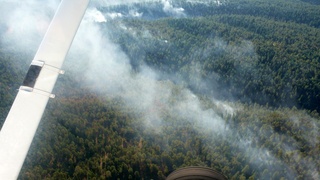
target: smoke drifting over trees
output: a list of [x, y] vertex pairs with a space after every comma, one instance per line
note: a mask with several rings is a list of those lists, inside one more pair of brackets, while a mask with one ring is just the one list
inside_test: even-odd
[[[175, 169], [182, 166], [199, 165], [211, 167], [221, 172], [231, 179], [251, 178], [258, 179], [268, 179], [319, 178], [319, 114], [315, 111], [320, 109], [315, 102], [319, 97], [319, 75], [316, 70], [320, 55], [316, 49], [320, 44], [318, 22], [313, 16], [319, 16], [319, 7], [313, 7], [301, 2], [309, 13], [301, 21], [300, 8], [296, 10], [297, 15], [293, 16], [290, 10], [291, 6], [281, 7], [284, 3], [291, 3], [295, 8], [299, 3], [295, 1], [274, 3], [276, 11], [270, 11], [265, 3], [258, 4], [253, 1], [171, 1], [167, 0], [151, 1], [105, 1], [93, 0], [81, 25], [65, 63], [66, 75], [61, 77], [56, 89], [57, 98], [51, 101], [21, 174], [21, 179], [68, 178], [129, 178], [162, 179]], [[24, 57], [32, 57], [60, 1], [3, 1], [0, 9], [7, 12], [0, 18], [1, 46], [1, 62], [10, 62], [12, 67], [20, 67], [6, 57], [13, 57], [25, 65], [32, 61]], [[19, 77], [8, 81], [23, 81], [24, 71], [13, 68]], [[11, 104], [4, 102], [0, 113], [4, 113]], [[1, 70], [10, 66], [2, 63]], [[292, 19], [292, 23], [286, 23], [285, 19]], [[11, 54], [28, 54], [22, 57]], [[9, 101], [1, 95], [2, 102]], [[7, 83], [2, 79], [0, 85]]]

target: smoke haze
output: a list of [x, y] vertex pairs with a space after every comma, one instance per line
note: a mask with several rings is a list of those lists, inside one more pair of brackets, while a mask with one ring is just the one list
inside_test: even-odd
[[[130, 58], [121, 50], [120, 46], [110, 41], [111, 32], [105, 33], [109, 30], [102, 30], [98, 24], [91, 22], [86, 22], [80, 28], [74, 43], [71, 53], [84, 52], [88, 55], [87, 60], [87, 66], [85, 72], [86, 81], [85, 82], [88, 87], [93, 87], [92, 91], [124, 99], [128, 106], [133, 107], [137, 113], [142, 115], [145, 128], [156, 134], [161, 134], [166, 115], [170, 114], [175, 116], [187, 123], [193, 124], [195, 129], [201, 133], [214, 139], [220, 138], [238, 148], [244, 153], [247, 160], [254, 159], [249, 163], [256, 167], [262, 167], [280, 171], [281, 172], [286, 172], [286, 177], [292, 178], [297, 176], [296, 172], [290, 171], [286, 171], [290, 165], [278, 160], [267, 148], [257, 149], [252, 145], [253, 141], [259, 141], [254, 133], [247, 129], [247, 136], [240, 135], [227, 125], [223, 117], [232, 117], [237, 111], [235, 108], [225, 103], [212, 98], [212, 102], [217, 106], [224, 115], [219, 115], [212, 109], [203, 107], [198, 97], [190, 90], [182, 86], [177, 94], [175, 84], [169, 81], [160, 81], [161, 77], [168, 76], [145, 65], [142, 66], [140, 71], [135, 72], [130, 64]], [[256, 56], [252, 43], [248, 41], [244, 41], [238, 46], [231, 46], [219, 39], [214, 39], [212, 48], [219, 48], [223, 51], [233, 52], [234, 58], [239, 60], [240, 67], [239, 71], [253, 70], [255, 65]], [[195, 64], [194, 69], [192, 73], [195, 77], [193, 84], [206, 84], [207, 81], [199, 75], [202, 70], [200, 65]], [[274, 133], [270, 125], [259, 135], [263, 138], [267, 138]], [[248, 59], [242, 58], [243, 54], [249, 54], [253, 57], [250, 62]], [[129, 30], [132, 28], [121, 25], [123, 29]], [[147, 38], [153, 38], [151, 34], [147, 33]], [[283, 145], [294, 149], [290, 144]], [[303, 158], [298, 154], [297, 159]], [[177, 101], [172, 102], [172, 99], [177, 99]], [[202, 48], [198, 51], [205, 51]], [[314, 169], [315, 165], [310, 165]], [[136, 32], [130, 32], [134, 35]], [[315, 177], [318, 177], [317, 172]]]
[[[183, 120], [194, 125], [196, 130], [200, 130], [207, 135], [223, 137], [225, 141], [238, 147], [245, 153], [247, 157], [254, 156], [256, 161], [248, 162], [257, 166], [262, 164], [267, 166], [269, 162], [279, 161], [274, 156], [267, 148], [257, 149], [251, 146], [256, 135], [248, 129], [247, 136], [240, 137], [226, 122], [225, 117], [231, 117], [237, 113], [237, 107], [231, 103], [227, 103], [210, 98], [212, 104], [216, 106], [219, 112], [211, 108], [207, 108], [202, 105], [199, 97], [185, 86], [177, 85], [170, 80], [160, 80], [167, 75], [152, 68], [143, 63], [139, 71], [135, 71], [130, 63], [130, 59], [120, 46], [111, 40], [113, 32], [100, 24], [112, 19], [124, 17], [120, 12], [108, 12], [104, 14], [99, 8], [104, 7], [150, 1], [131, 0], [111, 1], [96, 0], [92, 2], [79, 29], [64, 66], [66, 73], [75, 74], [81, 73], [81, 77], [84, 77], [82, 86], [90, 88], [94, 92], [112, 97], [120, 97], [126, 102], [127, 106], [133, 107], [137, 114], [142, 114], [144, 126], [157, 134], [163, 133], [161, 128], [166, 114], [173, 114]], [[39, 1], [35, 0], [21, 1], [12, 0], [0, 2], [0, 8], [1, 16], [0, 25], [4, 27], [4, 33], [3, 44], [15, 47], [20, 51], [26, 51], [35, 52], [41, 40], [58, 5], [58, 0]], [[239, 70], [254, 69], [256, 57], [252, 42], [244, 41], [240, 46], [229, 46], [219, 39], [215, 39], [211, 46], [216, 50], [234, 52], [234, 58], [242, 62]], [[187, 17], [186, 13], [182, 7], [177, 7], [168, 0], [161, 0], [162, 10], [168, 15], [174, 17]], [[194, 84], [207, 84], [207, 80], [200, 77], [202, 69], [200, 64], [194, 63]], [[315, 131], [312, 137], [304, 137], [309, 144], [318, 143], [319, 134]], [[266, 137], [274, 133], [271, 127], [266, 127], [261, 136]], [[213, 50], [207, 47], [199, 48], [199, 54], [203, 56]], [[291, 165], [279, 162], [277, 167], [272, 168], [282, 170]], [[249, 61], [242, 59], [242, 53], [251, 54], [253, 58]], [[314, 177], [319, 178], [315, 164], [309, 164], [310, 168], [315, 169]], [[142, 16], [138, 11], [131, 11], [131, 15], [138, 18]], [[283, 144], [282, 149], [298, 149], [288, 144]], [[288, 172], [287, 177], [296, 177], [296, 172]], [[306, 158], [296, 155], [297, 161], [301, 159], [306, 163]], [[129, 30], [131, 28], [119, 23], [123, 29]], [[145, 31], [145, 37], [153, 38], [151, 34]], [[316, 130], [318, 125], [310, 123]], [[296, 119], [296, 124], [303, 123]], [[210, 1], [198, 1], [201, 3]], [[211, 1], [214, 2], [221, 3], [221, 1]], [[178, 101], [172, 101], [173, 97]]]

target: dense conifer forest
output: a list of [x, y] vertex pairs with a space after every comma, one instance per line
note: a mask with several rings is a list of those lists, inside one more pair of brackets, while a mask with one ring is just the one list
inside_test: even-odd
[[[320, 165], [320, 10], [319, 2], [315, 0], [241, 0], [207, 1], [178, 0], [173, 2], [169, 1], [151, 1], [126, 5], [99, 6], [95, 9], [107, 18], [105, 22], [84, 23], [80, 29], [64, 65], [66, 75], [60, 76], [54, 90], [56, 98], [50, 100], [18, 179], [163, 179], [176, 169], [188, 166], [206, 166], [221, 172], [229, 179], [320, 179]], [[42, 36], [37, 34], [33, 37], [32, 46], [17, 46], [10, 37], [11, 29], [0, 16], [0, 126], [3, 123]], [[89, 32], [84, 26], [94, 24], [94, 28]], [[94, 38], [85, 38], [90, 33], [94, 34]]]

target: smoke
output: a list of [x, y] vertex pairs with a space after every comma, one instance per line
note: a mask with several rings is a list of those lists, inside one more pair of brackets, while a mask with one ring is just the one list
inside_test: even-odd
[[[153, 2], [158, 3], [156, 2], [168, 3], [169, 6], [172, 6], [170, 1], [171, 0], [120, 0], [116, 1], [100, 0], [96, 0], [91, 3], [95, 5], [93, 6], [107, 6], [124, 5], [129, 5], [136, 3], [146, 3]], [[185, 0], [185, 2], [196, 4], [208, 4], [213, 3], [219, 5], [225, 4], [226, 0]], [[179, 2], [178, 0], [177, 2]]]
[[185, 17], [186, 15], [184, 13], [184, 9], [180, 7], [181, 8], [177, 8], [172, 5], [172, 3], [168, 0], [162, 0], [163, 6], [163, 8], [164, 12], [165, 12], [170, 15], [173, 15], [179, 17]]
[[209, 5], [211, 3], [215, 4], [219, 6], [224, 4], [226, 1], [227, 0], [186, 0], [186, 2], [194, 4], [204, 4]]
[[84, 19], [84, 21], [91, 21], [98, 22], [100, 23], [105, 22], [107, 21], [103, 14], [95, 8], [91, 8], [87, 10], [86, 15]]
[[[223, 137], [225, 141], [238, 147], [248, 156], [254, 156], [255, 161], [251, 164], [270, 164], [278, 161], [267, 148], [257, 149], [252, 145], [257, 135], [249, 130], [246, 137], [238, 135], [230, 128], [225, 119], [234, 116], [237, 112], [237, 108], [227, 103], [210, 98], [210, 103], [215, 104], [215, 109], [203, 105], [199, 97], [189, 89], [182, 85], [175, 84], [171, 81], [161, 79], [166, 75], [144, 64], [138, 71], [133, 70], [128, 55], [121, 49], [120, 45], [116, 44], [111, 40], [113, 33], [105, 23], [110, 19], [122, 18], [126, 16], [119, 12], [112, 12], [102, 13], [98, 8], [109, 6], [142, 2], [137, 0], [108, 1], [96, 0], [91, 3], [76, 36], [64, 66], [67, 73], [81, 77], [81, 86], [89, 88], [94, 92], [113, 98], [120, 98], [124, 100], [127, 106], [134, 108], [134, 113], [142, 119], [145, 128], [156, 134], [163, 133], [162, 127], [167, 116], [173, 115], [182, 120], [193, 125], [196, 130], [200, 130], [207, 135]], [[0, 22], [5, 27], [3, 43], [8, 46], [17, 47], [22, 51], [27, 49], [35, 52], [58, 5], [58, 0], [39, 1], [35, 0], [23, 1], [12, 0], [1, 2], [0, 10], [2, 16]], [[233, 58], [237, 60], [241, 70], [249, 70], [254, 68], [257, 59], [251, 42], [245, 41], [238, 46], [229, 46], [221, 40], [215, 39], [210, 47], [204, 47], [198, 50], [202, 56], [207, 56], [211, 52], [218, 53], [224, 51], [233, 52]], [[185, 17], [184, 8], [176, 7], [168, 0], [161, 0], [163, 11], [175, 17]], [[194, 79], [193, 84], [206, 86], [207, 81], [201, 77], [202, 68], [200, 64], [195, 63], [193, 71]], [[311, 138], [305, 137], [309, 144], [318, 143], [319, 134], [315, 130]], [[262, 134], [270, 135], [275, 132], [268, 126]], [[137, 11], [130, 10], [131, 16], [140, 17], [143, 15]], [[297, 149], [289, 144], [284, 144], [282, 149]], [[273, 168], [282, 169], [287, 166], [281, 162]], [[145, 38], [153, 38], [151, 34], [146, 31]], [[250, 55], [251, 59], [242, 58], [243, 54]], [[131, 29], [119, 23], [125, 31]], [[297, 154], [295, 157], [297, 162], [302, 157]], [[319, 174], [315, 171], [314, 176], [318, 178]], [[314, 169], [315, 165], [311, 163], [310, 167]], [[302, 158], [303, 162], [307, 163], [306, 158]], [[288, 176], [293, 175], [293, 172], [288, 172]], [[303, 122], [296, 120], [298, 124]], [[234, 139], [236, 135], [238, 142]]]
[[129, 14], [130, 16], [135, 17], [142, 17], [143, 13], [137, 12], [139, 11], [131, 10], [130, 9]]
[[35, 0], [25, 1], [9, 0], [11, 1], [2, 1], [0, 6], [1, 14], [0, 24], [6, 28], [4, 36], [6, 38], [2, 40], [3, 45], [8, 45], [15, 43], [16, 49], [28, 50], [32, 47], [36, 47], [41, 40], [50, 22], [55, 10], [58, 6], [59, 1], [55, 0], [49, 1], [39, 1]]
[[112, 12], [107, 14], [112, 18], [112, 19], [127, 16], [136, 17], [140, 17], [143, 15], [142, 14], [134, 10], [134, 5], [134, 4], [139, 3], [145, 4], [153, 2], [162, 6], [162, 10], [167, 16], [176, 17], [186, 17], [186, 15], [184, 11], [184, 8], [180, 7], [175, 7], [175, 5], [173, 5], [172, 1], [168, 0], [123, 0], [121, 1], [93, 1], [94, 6], [97, 7], [113, 7], [121, 5], [124, 5], [128, 7], [132, 7], [133, 9], [129, 10], [128, 14], [124, 14], [119, 12]]
[[[171, 81], [159, 81], [162, 74], [145, 65], [141, 66], [139, 72], [134, 71], [130, 64], [130, 60], [127, 55], [123, 52], [119, 46], [110, 41], [108, 34], [113, 34], [101, 30], [99, 24], [92, 22], [84, 22], [79, 30], [72, 47], [70, 53], [76, 56], [74, 60], [79, 61], [80, 58], [86, 66], [82, 73], [84, 73], [84, 85], [88, 87], [92, 87], [92, 91], [114, 97], [120, 97], [124, 99], [128, 106], [133, 107], [138, 114], [142, 114], [146, 127], [151, 128], [155, 131], [161, 132], [159, 124], [162, 124], [163, 118], [165, 114], [178, 114], [180, 118], [195, 122], [203, 128], [218, 129], [223, 129], [224, 123], [222, 119], [211, 109], [203, 109], [197, 96], [187, 89], [180, 90], [178, 94], [174, 93], [175, 85]], [[76, 63], [69, 59], [68, 67]], [[177, 99], [178, 95], [180, 100], [172, 103], [172, 98]], [[76, 55], [79, 52], [83, 52], [81, 58]]]
[[[162, 134], [164, 125], [168, 116], [173, 116], [185, 123], [192, 124], [194, 129], [205, 136], [218, 137], [243, 151], [247, 159], [255, 159], [250, 163], [256, 166], [273, 166], [273, 170], [285, 171], [287, 165], [282, 163], [273, 163], [278, 161], [268, 149], [264, 148], [257, 148], [251, 145], [256, 134], [249, 131], [247, 136], [242, 136], [230, 129], [224, 118], [229, 118], [236, 114], [237, 109], [226, 103], [211, 99], [211, 103], [215, 104], [216, 109], [210, 108], [203, 106], [199, 98], [191, 91], [183, 86], [179, 86], [170, 81], [166, 81], [160, 80], [163, 74], [154, 70], [146, 65], [142, 65], [139, 72], [134, 71], [130, 63], [130, 59], [122, 50], [119, 45], [114, 43], [109, 39], [112, 34], [108, 29], [102, 29], [96, 22], [84, 22], [80, 28], [70, 53], [76, 56], [74, 59], [68, 59], [71, 66], [79, 61], [86, 61], [86, 66], [82, 73], [84, 74], [83, 85], [91, 88], [92, 91], [110, 97], [120, 98], [124, 100], [127, 106], [131, 108], [142, 120], [144, 127], [154, 134]], [[227, 46], [228, 51], [238, 51], [233, 55], [239, 58], [241, 52], [252, 53], [252, 44], [245, 42], [243, 46], [231, 47]], [[84, 57], [80, 58], [75, 55], [79, 52], [83, 52]], [[201, 77], [196, 75], [199, 82], [204, 81]], [[262, 132], [262, 134], [272, 134], [272, 128], [269, 132]], [[292, 176], [294, 172], [288, 172], [287, 177]], [[196, 68], [198, 72], [193, 74], [200, 74], [201, 69]], [[244, 63], [246, 67], [251, 63]], [[149, 34], [148, 39], [153, 37]], [[127, 27], [123, 29], [131, 29]], [[219, 44], [219, 41], [214, 42]]]
[[143, 3], [159, 1], [160, 0], [120, 0], [116, 1], [100, 0], [96, 0], [91, 3], [93, 6], [100, 7], [104, 7], [120, 5], [128, 5], [130, 6], [131, 4], [138, 3]]

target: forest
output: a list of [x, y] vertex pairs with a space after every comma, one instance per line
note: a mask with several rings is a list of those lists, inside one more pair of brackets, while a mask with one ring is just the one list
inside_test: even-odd
[[[179, 0], [175, 1], [151, 1], [139, 3], [100, 6], [95, 9], [105, 16], [106, 22], [85, 22], [81, 26], [64, 64], [65, 74], [59, 77], [54, 90], [56, 98], [50, 100], [21, 171], [19, 179], [163, 179], [176, 169], [188, 166], [205, 166], [217, 170], [230, 179], [320, 179], [320, 173], [320, 31], [320, 3], [315, 0], [244, 0], [208, 1]], [[5, 19], [0, 17], [0, 128], [4, 122], [42, 36], [36, 33], [18, 46]], [[110, 14], [118, 13], [116, 18]]]

